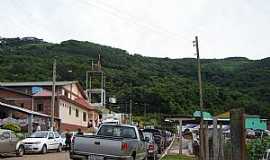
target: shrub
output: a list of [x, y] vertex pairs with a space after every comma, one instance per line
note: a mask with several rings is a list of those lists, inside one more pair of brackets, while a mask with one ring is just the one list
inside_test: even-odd
[[257, 160], [261, 158], [262, 158], [262, 156], [265, 150], [270, 148], [270, 138], [268, 137], [269, 138], [265, 138], [261, 140], [262, 139], [257, 139], [250, 141], [247, 145], [248, 159], [251, 160]]
[[13, 123], [7, 123], [3, 125], [3, 129], [7, 129], [15, 132], [20, 132], [21, 131], [21, 127], [17, 124]]

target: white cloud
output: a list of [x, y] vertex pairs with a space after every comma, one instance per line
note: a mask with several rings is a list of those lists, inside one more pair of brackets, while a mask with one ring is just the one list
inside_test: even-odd
[[74, 39], [94, 42], [124, 49], [131, 53], [138, 53], [146, 56], [169, 57], [173, 58], [194, 57], [194, 49], [191, 44], [195, 34], [199, 35], [200, 41], [201, 56], [204, 58], [220, 58], [236, 56], [242, 56], [254, 59], [260, 59], [269, 56], [270, 45], [268, 45], [268, 41], [270, 24], [270, 2], [266, 0], [257, 1], [235, 0], [218, 1], [214, 0], [170, 0], [166, 1], [158, 0], [112, 0], [108, 1], [102, 0], [26, 0], [10, 0], [1, 2], [0, 9], [0, 16], [1, 20], [0, 31], [0, 36], [6, 37], [29, 36], [35, 36], [51, 42], [60, 42], [69, 39]]

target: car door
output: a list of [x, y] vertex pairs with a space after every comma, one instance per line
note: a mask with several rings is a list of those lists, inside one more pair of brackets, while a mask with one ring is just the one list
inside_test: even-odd
[[8, 153], [12, 151], [12, 147], [10, 141], [11, 140], [10, 133], [9, 131], [4, 131], [0, 136], [0, 145], [1, 145], [0, 149], [0, 153]]
[[48, 145], [48, 149], [55, 149], [56, 147], [55, 142], [56, 144], [55, 139], [53, 132], [49, 132], [47, 141]]
[[56, 149], [58, 148], [61, 143], [62, 145], [62, 139], [58, 132], [54, 132], [55, 137]]
[[139, 159], [144, 159], [145, 158], [147, 153], [146, 146], [146, 142], [144, 141], [144, 137], [142, 131], [141, 130], [137, 130], [139, 131], [139, 138], [138, 145], [139, 143], [138, 147], [139, 145], [138, 150], [138, 154], [137, 154]]
[[18, 140], [17, 136], [13, 133], [11, 132], [10, 131], [11, 136], [10, 141], [10, 146], [11, 152], [15, 152], [16, 151], [16, 147]]

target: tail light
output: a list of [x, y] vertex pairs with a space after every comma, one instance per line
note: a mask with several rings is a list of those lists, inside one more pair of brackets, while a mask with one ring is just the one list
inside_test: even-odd
[[121, 150], [126, 151], [128, 150], [128, 144], [126, 143], [122, 143], [121, 148]]
[[148, 149], [150, 150], [154, 150], [154, 145], [153, 144], [149, 144]]

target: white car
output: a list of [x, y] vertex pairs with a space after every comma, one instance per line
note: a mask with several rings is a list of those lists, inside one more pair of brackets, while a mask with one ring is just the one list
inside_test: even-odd
[[62, 151], [63, 142], [62, 141], [61, 137], [57, 132], [47, 131], [39, 131], [35, 132], [29, 137], [21, 141], [24, 146], [25, 152], [39, 152], [44, 154], [47, 153], [48, 150], [56, 150], [60, 152]]

